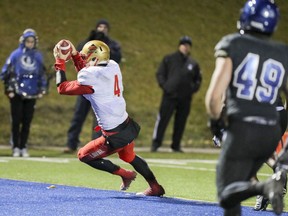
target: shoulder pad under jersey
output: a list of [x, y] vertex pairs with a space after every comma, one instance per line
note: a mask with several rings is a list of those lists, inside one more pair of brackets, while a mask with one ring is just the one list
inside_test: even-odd
[[79, 71], [77, 77], [78, 82], [82, 85], [93, 85], [95, 82], [96, 76], [96, 72], [91, 70], [91, 67], [87, 68], [84, 68]]
[[218, 57], [227, 57], [229, 56], [230, 46], [232, 41], [236, 38], [240, 36], [239, 32], [234, 34], [232, 34], [224, 36], [216, 45], [214, 51], [215, 49], [215, 54], [213, 55], [217, 58]]

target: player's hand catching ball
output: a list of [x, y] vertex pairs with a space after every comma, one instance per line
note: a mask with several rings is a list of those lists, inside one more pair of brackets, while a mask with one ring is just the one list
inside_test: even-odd
[[77, 55], [78, 52], [72, 42], [68, 40], [65, 40], [70, 44], [71, 48], [71, 55], [73, 56]]
[[71, 59], [71, 55], [73, 51], [73, 47], [75, 50], [75, 47], [73, 45], [71, 46], [72, 43], [70, 41], [66, 40], [62, 39], [64, 40], [59, 41], [55, 46], [53, 50], [54, 58], [57, 59], [62, 59], [66, 61], [69, 61]]

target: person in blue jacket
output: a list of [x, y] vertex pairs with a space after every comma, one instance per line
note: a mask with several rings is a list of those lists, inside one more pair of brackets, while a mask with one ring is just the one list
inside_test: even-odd
[[47, 89], [47, 81], [45, 73], [46, 70], [44, 64], [42, 54], [37, 50], [38, 38], [35, 30], [29, 28], [24, 31], [19, 40], [19, 46], [8, 57], [2, 69], [0, 77], [4, 82], [5, 92], [10, 102], [11, 118], [11, 139], [10, 141], [13, 148], [13, 157], [29, 157], [27, 149], [27, 142], [29, 135], [30, 127], [33, 117], [36, 100], [44, 95]]

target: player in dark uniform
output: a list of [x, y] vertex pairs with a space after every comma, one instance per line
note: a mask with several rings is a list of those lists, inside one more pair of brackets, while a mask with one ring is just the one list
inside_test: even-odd
[[[283, 138], [287, 128], [287, 119], [288, 115], [280, 95], [279, 96], [276, 103], [276, 109], [279, 113], [280, 121], [280, 125], [282, 137], [278, 143], [277, 149], [275, 150], [273, 154], [266, 162], [267, 165], [272, 169], [274, 173], [277, 172], [277, 165], [276, 161], [278, 160], [281, 150], [283, 150], [285, 144]], [[265, 211], [267, 207], [269, 204], [269, 199], [266, 197], [262, 195], [257, 195], [256, 200], [256, 202], [254, 208], [255, 211]], [[221, 143], [223, 135], [224, 135], [225, 131], [225, 126], [223, 123], [223, 127], [221, 131], [220, 135], [216, 136], [214, 134], [213, 141], [215, 146], [220, 147], [221, 147], [222, 143]], [[287, 192], [287, 176], [286, 174], [286, 178], [284, 174], [284, 178], [283, 197]], [[255, 181], [259, 181], [257, 177], [257, 176], [251, 178], [251, 180]], [[222, 109], [222, 114], [225, 115], [225, 108]]]
[[219, 203], [224, 209], [224, 216], [241, 215], [241, 202], [250, 197], [258, 195], [264, 195], [268, 197], [276, 214], [281, 214], [283, 210], [283, 191], [284, 179], [286, 174], [284, 170], [280, 170], [264, 182], [251, 182], [250, 180], [273, 153], [281, 137], [281, 132], [279, 120], [279, 114], [276, 109], [276, 101], [281, 90], [287, 93], [286, 89], [288, 65], [288, 45], [272, 41], [270, 37], [276, 28], [279, 16], [278, 8], [274, 3], [268, 0], [249, 0], [244, 6], [238, 24], [239, 33], [230, 34], [222, 38], [215, 48], [216, 65], [206, 96], [205, 101], [207, 112], [210, 118], [210, 127], [214, 135], [218, 136], [223, 126], [223, 120], [220, 116], [223, 105], [223, 100], [225, 96], [226, 112], [228, 119], [227, 133], [223, 138], [223, 144], [217, 168], [217, 188]]

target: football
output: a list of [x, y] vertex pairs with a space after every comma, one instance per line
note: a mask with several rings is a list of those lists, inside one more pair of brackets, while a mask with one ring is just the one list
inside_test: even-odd
[[[64, 60], [67, 61], [69, 61], [71, 58], [72, 47], [71, 47], [70, 43], [63, 39], [63, 40], [60, 41], [58, 45], [59, 51], [64, 56], [66, 56]], [[70, 53], [69, 54], [69, 55], [66, 54]]]

